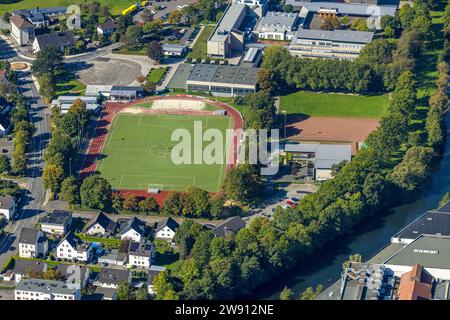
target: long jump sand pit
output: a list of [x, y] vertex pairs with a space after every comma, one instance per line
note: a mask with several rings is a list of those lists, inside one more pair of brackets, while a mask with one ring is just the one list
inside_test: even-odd
[[206, 106], [205, 102], [197, 100], [191, 100], [169, 99], [165, 99], [163, 100], [157, 100], [153, 101], [152, 109], [156, 110], [160, 109], [169, 110], [203, 110]]
[[287, 135], [290, 140], [301, 141], [316, 141], [339, 142], [351, 142], [354, 155], [357, 149], [357, 145], [362, 143], [372, 131], [374, 131], [379, 125], [379, 119], [359, 118], [347, 118], [325, 117], [311, 117], [307, 118], [297, 117], [288, 117], [287, 126]]

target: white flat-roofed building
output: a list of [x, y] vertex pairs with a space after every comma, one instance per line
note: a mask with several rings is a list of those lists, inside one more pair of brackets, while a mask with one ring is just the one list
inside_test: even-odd
[[330, 31], [304, 29], [300, 29], [295, 34], [288, 48], [291, 55], [303, 58], [316, 58], [353, 60], [357, 58], [364, 47], [373, 40], [374, 32], [367, 32], [340, 30]]
[[143, 241], [145, 242], [131, 242], [129, 250], [129, 254], [128, 258], [129, 264], [135, 267], [143, 269], [149, 269], [151, 265], [151, 262], [155, 255], [154, 247], [152, 243]]
[[166, 56], [180, 57], [184, 56], [187, 51], [187, 47], [185, 45], [177, 44], [163, 44], [162, 47], [163, 54]]
[[69, 230], [71, 226], [72, 222], [72, 213], [68, 211], [56, 210], [39, 220], [39, 224], [40, 222], [41, 231], [45, 233], [57, 235], [65, 235]]
[[52, 100], [51, 105], [52, 107], [56, 107], [60, 108], [61, 114], [66, 114], [75, 101], [79, 99], [85, 103], [86, 105], [86, 110], [91, 111], [95, 111], [101, 106], [99, 105], [97, 97], [79, 96], [60, 96], [56, 99]]
[[294, 12], [289, 13], [287, 12], [276, 12], [270, 11], [262, 18], [257, 28], [258, 37], [261, 39], [275, 40], [279, 40], [283, 41], [287, 40], [291, 40], [294, 34], [297, 24], [298, 17], [298, 13]]
[[18, 284], [14, 292], [15, 294], [15, 300], [81, 300], [80, 290], [75, 288], [69, 288], [64, 281], [45, 280], [39, 279], [22, 279]]
[[246, 16], [249, 9], [245, 4], [232, 4], [228, 6], [219, 22], [207, 42], [207, 52], [208, 56], [214, 57], [227, 58], [231, 55], [233, 51], [242, 52], [244, 48], [244, 33], [239, 29]]
[[87, 85], [86, 87], [85, 94], [86, 96], [91, 97], [98, 97], [102, 96], [106, 98], [110, 97], [113, 86], [111, 85]]

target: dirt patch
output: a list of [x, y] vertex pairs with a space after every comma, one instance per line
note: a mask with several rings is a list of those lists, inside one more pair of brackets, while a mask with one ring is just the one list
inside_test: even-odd
[[28, 68], [27, 64], [23, 63], [12, 63], [11, 66], [11, 70], [16, 71], [26, 70]]
[[375, 119], [362, 118], [346, 118], [324, 117], [313, 117], [307, 118], [293, 117], [289, 117], [287, 125], [287, 135], [290, 140], [301, 141], [316, 141], [339, 142], [352, 142], [352, 150], [354, 154], [370, 133], [376, 129], [379, 125], [379, 120]]

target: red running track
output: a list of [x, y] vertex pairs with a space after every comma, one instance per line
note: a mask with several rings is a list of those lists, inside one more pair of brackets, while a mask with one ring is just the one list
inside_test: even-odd
[[[207, 99], [199, 98], [188, 95], [178, 95], [176, 96], [153, 97], [136, 101], [124, 103], [120, 102], [107, 102], [99, 120], [85, 160], [83, 168], [80, 174], [80, 178], [83, 179], [91, 175], [96, 173], [97, 163], [102, 154], [102, 150], [107, 138], [109, 128], [113, 120], [115, 115], [125, 108], [147, 101], [176, 99], [179, 100], [186, 100], [203, 101], [226, 111], [228, 115], [232, 117], [234, 121], [234, 133], [232, 143], [230, 147], [229, 158], [227, 165], [227, 172], [237, 165], [238, 154], [240, 143], [240, 137], [243, 127], [243, 119], [240, 113], [234, 108], [227, 104]], [[118, 192], [123, 196], [131, 195], [142, 198], [153, 197], [157, 200], [158, 204], [162, 206], [169, 193], [168, 191], [162, 191], [158, 194], [148, 194], [146, 190], [131, 190], [119, 189]], [[192, 114], [192, 111], [188, 111], [184, 114]]]

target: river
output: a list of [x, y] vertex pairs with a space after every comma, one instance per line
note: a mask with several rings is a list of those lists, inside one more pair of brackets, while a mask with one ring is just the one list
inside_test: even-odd
[[450, 191], [450, 114], [446, 115], [446, 123], [448, 128], [446, 144], [443, 157], [433, 170], [430, 183], [422, 192], [418, 194], [416, 199], [407, 203], [390, 208], [375, 215], [356, 228], [357, 230], [351, 234], [340, 238], [327, 245], [309, 259], [308, 266], [304, 266], [282, 274], [259, 288], [251, 295], [251, 299], [278, 299], [282, 289], [286, 286], [293, 290], [296, 299], [303, 290], [310, 286], [321, 284], [327, 287], [339, 279], [342, 268], [342, 264], [352, 253], [360, 253], [365, 261], [388, 243], [391, 236], [426, 211], [437, 207], [439, 202], [445, 193]]

